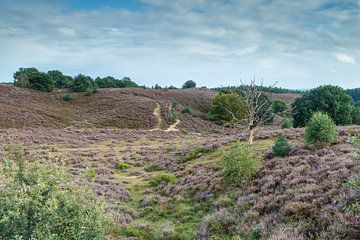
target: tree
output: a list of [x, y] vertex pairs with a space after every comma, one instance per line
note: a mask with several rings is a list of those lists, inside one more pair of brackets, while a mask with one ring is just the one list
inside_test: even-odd
[[321, 112], [326, 113], [333, 119], [336, 124], [351, 124], [351, 107], [352, 99], [342, 88], [335, 86], [328, 85], [324, 85], [306, 92], [301, 98], [297, 98], [293, 104], [294, 127], [303, 127], [310, 118], [314, 112]]
[[56, 88], [68, 88], [70, 85], [72, 81], [72, 78], [68, 76], [63, 75], [63, 73], [61, 71], [57, 70], [50, 70], [52, 71], [48, 71], [47, 73], [50, 77], [54, 83]]
[[335, 141], [336, 141], [338, 135], [335, 123], [333, 121], [330, 116], [324, 113], [319, 112], [315, 112], [312, 116], [306, 125], [306, 128], [304, 136], [305, 139], [308, 144], [313, 145], [317, 148], [320, 148], [328, 145]]
[[238, 93], [219, 93], [214, 99], [211, 105], [210, 112], [211, 117], [212, 117], [217, 121], [224, 123], [231, 122], [237, 119], [238, 120], [242, 120], [246, 118], [246, 111], [244, 107], [245, 103], [241, 98], [241, 100], [234, 94], [240, 94]]
[[192, 80], [189, 80], [185, 82], [182, 87], [184, 89], [191, 88], [195, 88], [196, 87], [196, 83]]
[[50, 77], [45, 73], [39, 71], [35, 68], [21, 68], [16, 72], [14, 74], [14, 85], [19, 87], [30, 88], [37, 90], [43, 91], [50, 92], [54, 89], [54, 83]]
[[108, 76], [103, 78], [97, 77], [95, 80], [96, 85], [100, 88], [116, 88], [119, 80], [111, 76]]
[[133, 88], [140, 87], [128, 77], [125, 77], [123, 78], [122, 79], [118, 81], [118, 85], [116, 85], [120, 88], [128, 88], [135, 87]]
[[352, 123], [358, 125], [360, 125], [360, 107], [353, 107], [352, 110]]
[[91, 77], [80, 74], [75, 77], [74, 78], [72, 85], [70, 87], [72, 91], [77, 92], [89, 92], [89, 91], [93, 92], [96, 88], [95, 82], [94, 81]]
[[286, 102], [279, 100], [275, 100], [272, 104], [271, 106], [272, 108], [273, 113], [281, 115], [285, 115], [284, 114], [288, 109], [288, 104]]

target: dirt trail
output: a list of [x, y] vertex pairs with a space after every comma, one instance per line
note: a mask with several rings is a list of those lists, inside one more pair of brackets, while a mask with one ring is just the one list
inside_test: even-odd
[[[157, 105], [154, 110], [153, 113], [155, 117], [157, 122], [153, 129], [149, 130], [152, 131], [157, 130], [161, 130], [161, 125], [162, 121], [161, 114], [161, 108], [159, 103], [157, 103]], [[171, 125], [165, 130], [162, 131], [169, 132], [174, 131], [178, 131], [180, 130], [175, 127], [181, 122], [178, 118], [175, 123]]]

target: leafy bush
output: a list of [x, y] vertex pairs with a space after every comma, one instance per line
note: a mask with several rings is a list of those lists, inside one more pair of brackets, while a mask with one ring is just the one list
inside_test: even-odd
[[182, 113], [187, 113], [193, 116], [194, 118], [196, 115], [196, 114], [194, 110], [190, 107], [189, 106], [185, 106], [182, 110]]
[[171, 123], [175, 123], [176, 122], [178, 118], [178, 114], [176, 112], [172, 112], [171, 111], [169, 120]]
[[189, 80], [185, 82], [182, 86], [183, 89], [190, 88], [195, 88], [196, 87], [196, 83], [192, 80]]
[[254, 152], [251, 147], [248, 143], [242, 144], [237, 142], [236, 146], [231, 149], [223, 156], [221, 160], [221, 164], [224, 169], [224, 176], [225, 180], [229, 183], [238, 183], [242, 181], [250, 179], [261, 167], [261, 157]]
[[117, 169], [120, 170], [124, 170], [130, 168], [130, 166], [128, 164], [124, 163], [120, 163], [117, 165]]
[[173, 99], [171, 102], [171, 106], [172, 108], [176, 108], [177, 107], [179, 103], [177, 99]]
[[326, 114], [319, 112], [315, 112], [309, 121], [306, 126], [305, 135], [304, 134], [305, 139], [308, 144], [313, 145], [317, 148], [320, 148], [330, 144], [335, 141], [336, 141], [337, 137], [337, 131], [336, 126], [332, 119]]
[[105, 213], [105, 207], [104, 203], [97, 200], [92, 192], [87, 189], [69, 183], [67, 176], [63, 170], [59, 167], [53, 166], [50, 167], [36, 163], [30, 165], [25, 161], [23, 149], [11, 149], [7, 158], [2, 164], [0, 168], [1, 180], [0, 203], [0, 239], [22, 239], [26, 240], [37, 239], [49, 239], [58, 240], [75, 239], [79, 240], [96, 239], [107, 239], [106, 235], [107, 227], [110, 223]]
[[286, 138], [284, 136], [280, 136], [276, 141], [272, 148], [275, 155], [276, 156], [288, 156], [290, 151], [291, 151], [291, 146], [288, 142]]
[[328, 114], [333, 120], [337, 124], [350, 124], [352, 120], [351, 119], [351, 107], [352, 100], [350, 96], [341, 88], [336, 86], [326, 85], [311, 90], [305, 93], [301, 98], [297, 98], [293, 104], [294, 109], [293, 114], [295, 127], [304, 126], [311, 117], [314, 112], [322, 112]]
[[283, 122], [281, 126], [282, 129], [288, 128], [292, 128], [293, 126], [293, 122], [290, 118], [286, 118]]
[[171, 173], [163, 172], [165, 173], [158, 174], [160, 175], [155, 175], [150, 182], [151, 186], [156, 187], [163, 183], [172, 183], [172, 184], [176, 182], [176, 176]]
[[288, 109], [288, 104], [286, 102], [279, 100], [275, 100], [272, 104], [271, 106], [272, 108], [273, 113], [277, 114], [284, 115], [284, 114]]
[[200, 155], [206, 151], [205, 147], [203, 146], [197, 146], [189, 155], [181, 159], [181, 162], [187, 162], [195, 159], [199, 157], [199, 155]]
[[69, 102], [74, 100], [74, 97], [68, 94], [64, 96], [63, 99], [64, 101]]
[[245, 119], [246, 117], [246, 108], [245, 101], [241, 101], [241, 97], [236, 95], [234, 94], [236, 93], [219, 93], [214, 99], [211, 105], [210, 111], [209, 115], [214, 119], [218, 121], [223, 123], [233, 121], [234, 117], [240, 120]]
[[94, 181], [97, 175], [96, 171], [94, 169], [90, 169], [88, 170], [87, 170], [85, 174], [85, 178], [90, 181]]

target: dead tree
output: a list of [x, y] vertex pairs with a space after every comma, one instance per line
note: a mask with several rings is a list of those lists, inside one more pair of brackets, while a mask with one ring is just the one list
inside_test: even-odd
[[[236, 113], [232, 113], [230, 109], [225, 109], [228, 113], [232, 115], [233, 119], [232, 123], [243, 125], [249, 133], [248, 141], [252, 145], [255, 132], [256, 128], [262, 125], [268, 121], [272, 117], [271, 110], [270, 105], [271, 107], [270, 97], [261, 90], [263, 83], [259, 87], [256, 83], [255, 79], [248, 84], [244, 84], [241, 80], [241, 87], [243, 91], [243, 94], [239, 94], [234, 92], [235, 91], [230, 90], [236, 97], [237, 101], [241, 101], [244, 106], [246, 114], [244, 119], [239, 119], [236, 117]], [[276, 85], [276, 83], [268, 87], [271, 89]]]

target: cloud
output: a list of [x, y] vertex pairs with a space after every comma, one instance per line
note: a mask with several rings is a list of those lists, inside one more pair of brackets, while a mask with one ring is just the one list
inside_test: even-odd
[[62, 35], [66, 37], [75, 37], [76, 35], [76, 34], [75, 30], [74, 30], [70, 28], [69, 28], [61, 27], [63, 28], [58, 28], [57, 31]]
[[338, 53], [334, 53], [335, 58], [339, 61], [344, 63], [351, 64], [355, 64], [356, 62], [354, 58], [352, 56], [344, 54], [345, 53], [336, 52]]

